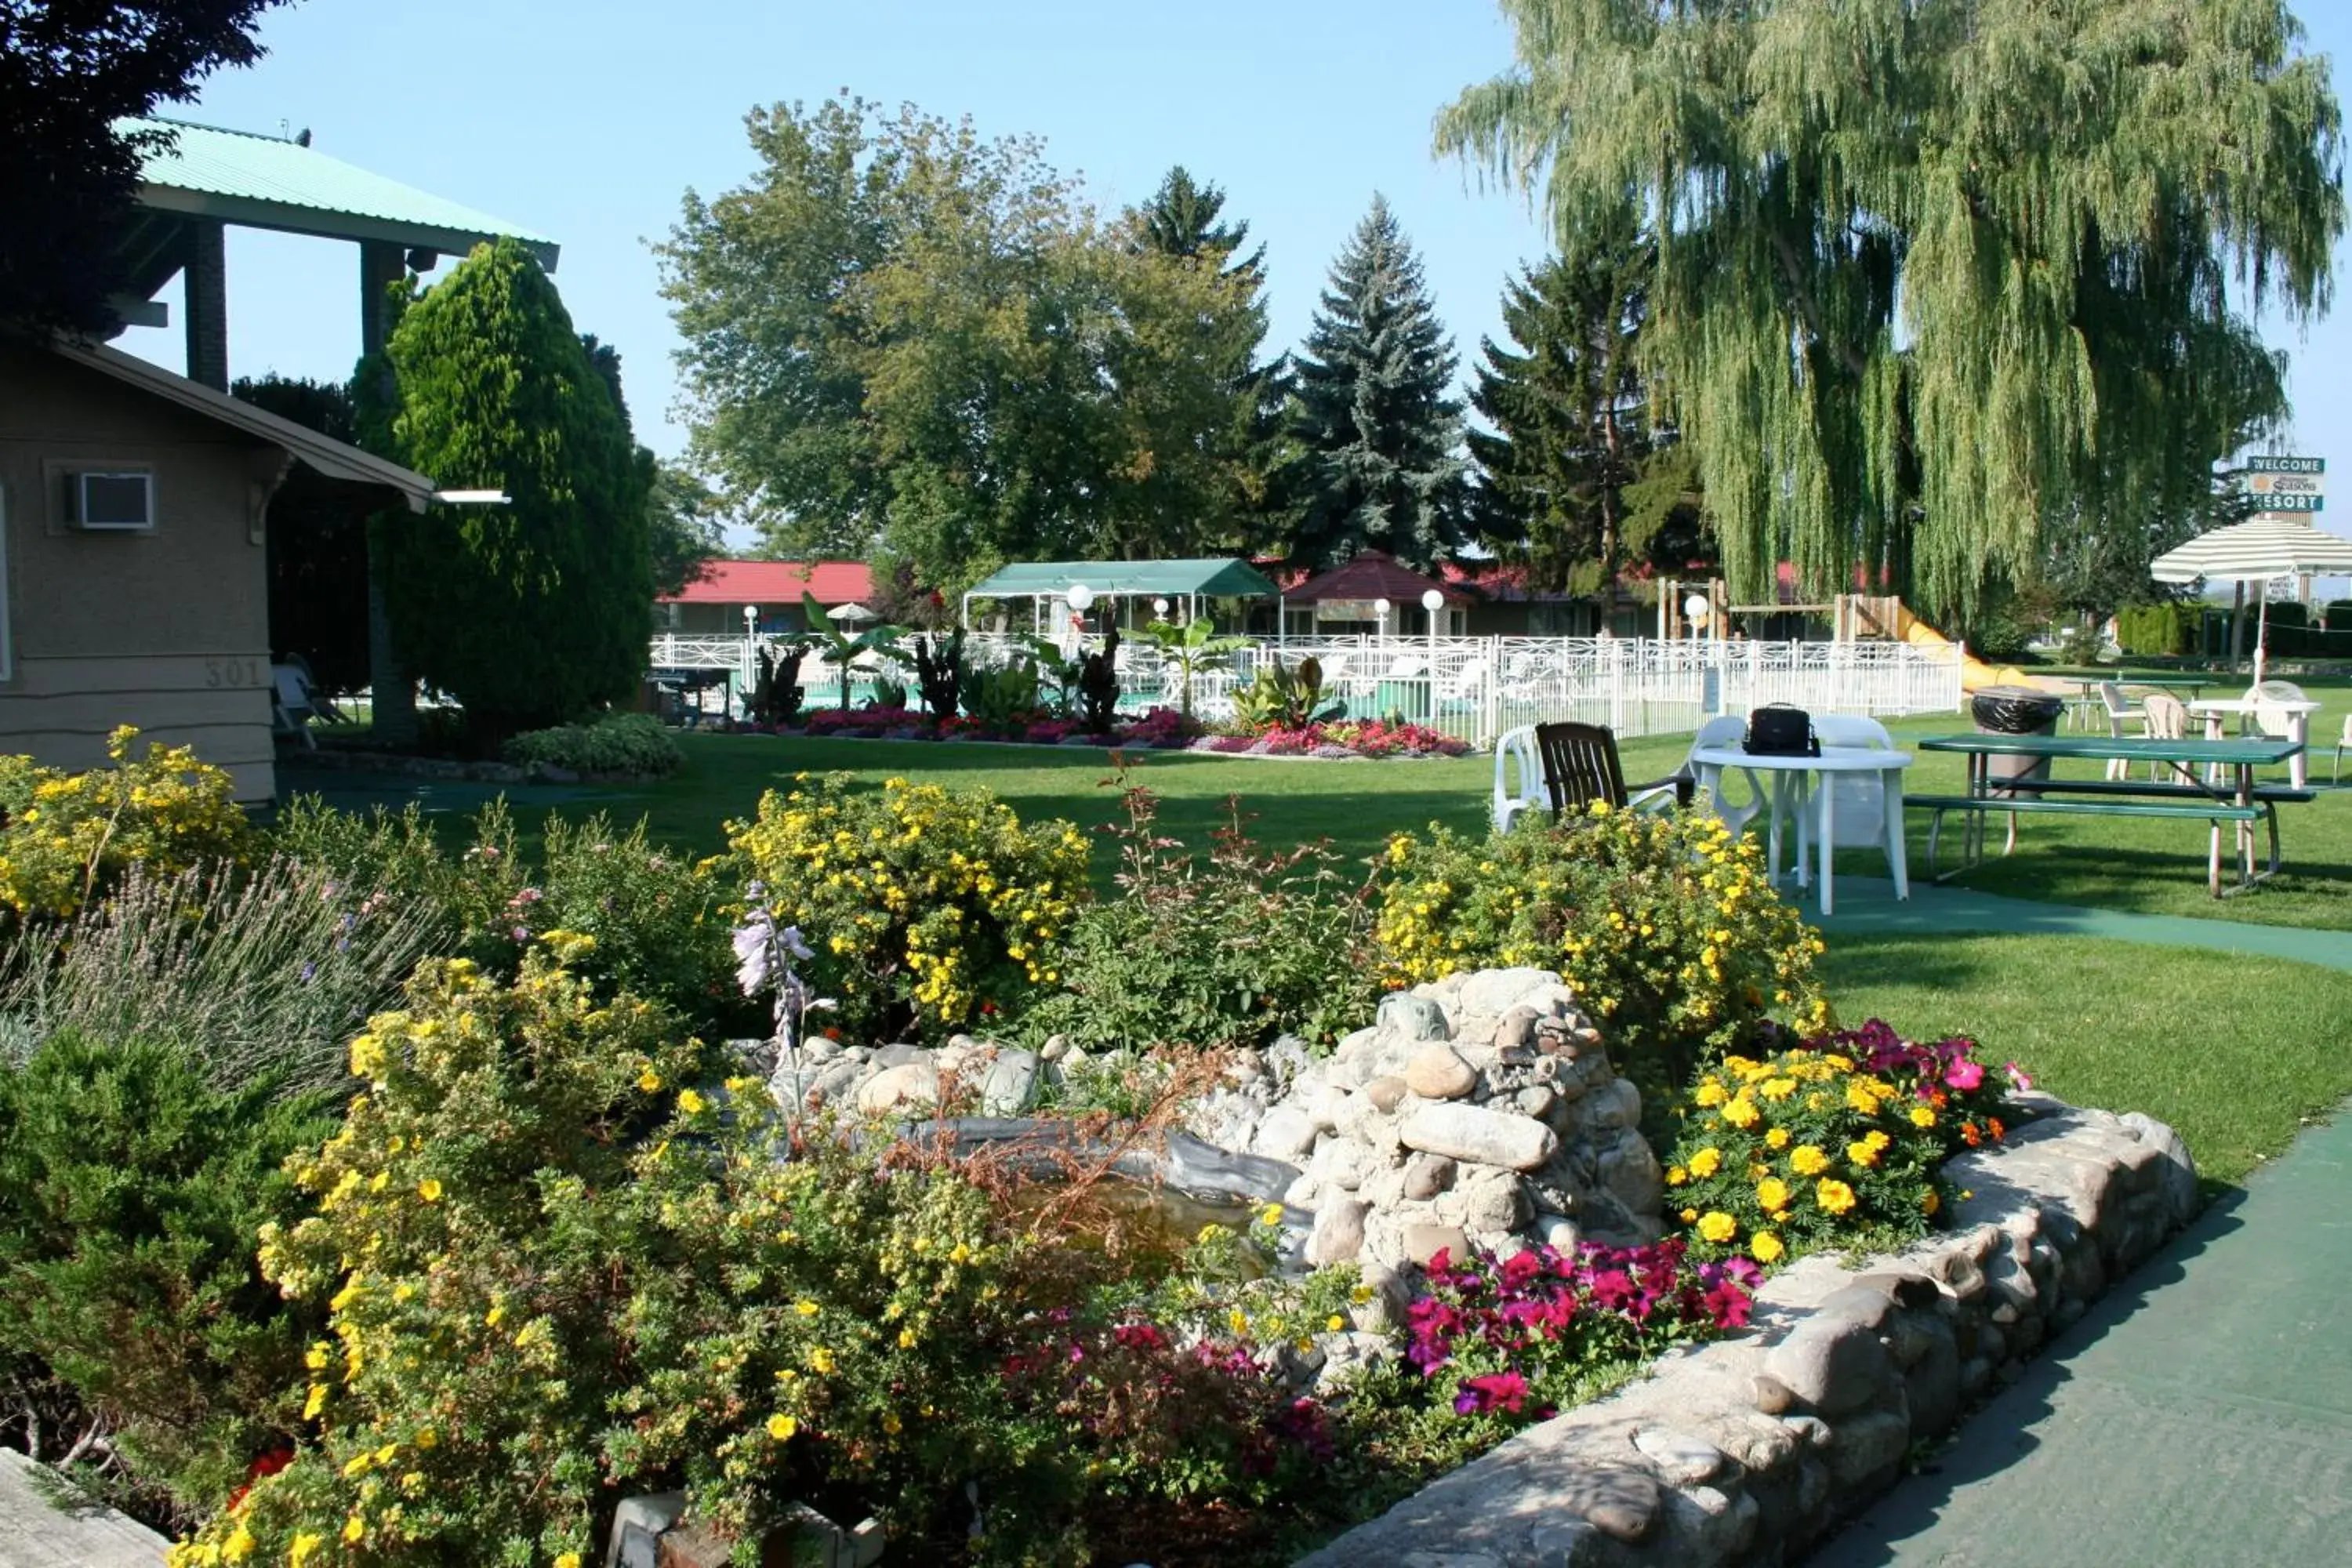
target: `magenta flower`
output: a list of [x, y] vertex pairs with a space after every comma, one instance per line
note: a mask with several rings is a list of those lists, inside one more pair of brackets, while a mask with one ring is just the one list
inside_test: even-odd
[[1528, 1389], [1525, 1376], [1516, 1372], [1504, 1372], [1466, 1378], [1461, 1384], [1454, 1401], [1455, 1412], [1465, 1415], [1498, 1408], [1516, 1415], [1522, 1409]]
[[1975, 1090], [1984, 1080], [1984, 1068], [1979, 1064], [1967, 1058], [1953, 1063], [1945, 1073], [1945, 1080], [1951, 1088], [1964, 1091]]
[[2021, 1092], [2030, 1091], [2033, 1086], [2033, 1080], [2013, 1059], [2003, 1066], [2016, 1091]]

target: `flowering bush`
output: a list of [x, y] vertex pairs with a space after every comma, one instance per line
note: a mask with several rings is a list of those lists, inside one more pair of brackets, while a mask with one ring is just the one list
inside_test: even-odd
[[902, 704], [888, 707], [875, 705], [855, 710], [830, 708], [814, 710], [808, 714], [805, 726], [806, 733], [813, 737], [850, 736], [875, 738], [895, 730], [930, 730], [932, 720], [919, 710], [909, 710]]
[[142, 757], [132, 754], [139, 731], [125, 725], [109, 735], [110, 765], [77, 773], [38, 765], [30, 755], [0, 756], [0, 902], [19, 917], [67, 917], [112, 884], [134, 862], [166, 876], [212, 860], [244, 861], [255, 849], [256, 835], [236, 801], [234, 780], [225, 770], [199, 762], [193, 748], [150, 742]]
[[777, 921], [809, 932], [817, 950], [806, 971], [812, 985], [839, 1005], [845, 1026], [872, 1033], [910, 1023], [935, 1031], [961, 1026], [985, 1008], [1004, 1009], [1061, 979], [1059, 948], [1086, 887], [1087, 847], [1075, 826], [1058, 821], [1027, 826], [983, 789], [959, 792], [891, 777], [878, 793], [857, 790], [846, 773], [818, 779], [801, 773], [789, 792], [764, 795], [754, 820], [729, 824], [730, 840]]
[[1156, 1285], [1097, 1247], [1063, 1245], [1070, 1226], [943, 1156], [903, 1146], [878, 1158], [817, 1126], [791, 1131], [756, 1079], [697, 1089], [698, 1060], [643, 1003], [604, 1003], [565, 966], [588, 952], [587, 938], [558, 931], [533, 948], [513, 986], [498, 986], [463, 960], [427, 966], [403, 1011], [380, 1015], [352, 1044], [352, 1068], [368, 1081], [343, 1131], [291, 1167], [318, 1210], [289, 1228], [264, 1227], [262, 1269], [291, 1298], [329, 1314], [295, 1396], [316, 1436], [252, 1484], [175, 1555], [175, 1563], [487, 1562], [577, 1568], [623, 1491], [684, 1489], [696, 1517], [748, 1543], [803, 1499], [877, 1512], [919, 1560], [1088, 1561], [1087, 1539], [1140, 1499], [1214, 1503], [1261, 1498], [1312, 1463], [1319, 1426], [1255, 1354], [1266, 1332], [1307, 1336], [1305, 1313], [1344, 1324], [1345, 1280], [1282, 1287], [1254, 1314], [1234, 1305], [1244, 1238], [1219, 1228]]
[[1743, 1045], [1775, 1015], [1810, 1031], [1826, 1023], [1826, 1005], [1811, 967], [1822, 943], [1769, 887], [1761, 847], [1753, 838], [1731, 836], [1711, 815], [1613, 812], [1603, 804], [1581, 818], [1528, 822], [1508, 834], [1478, 841], [1434, 825], [1425, 837], [1400, 834], [1386, 846], [1375, 936], [1391, 984], [1410, 984], [1481, 967], [1533, 965], [1560, 972], [1603, 1030], [1614, 1059], [1655, 1106], [1679, 1087], [1706, 1055]]
[[1681, 1124], [1667, 1173], [1669, 1198], [1702, 1250], [1713, 1256], [1738, 1248], [1764, 1263], [1824, 1247], [1896, 1245], [1925, 1233], [1947, 1200], [1937, 1170], [1958, 1149], [1998, 1141], [2005, 1134], [2000, 1099], [2005, 1083], [1974, 1059], [1974, 1043], [1961, 1038], [1924, 1045], [1905, 1041], [1875, 1019], [1862, 1029], [1775, 1051], [1760, 1059], [1734, 1055], [1696, 1076], [1675, 1114]]
[[1543, 1419], [1575, 1400], [1582, 1379], [1598, 1365], [1646, 1361], [1666, 1348], [1746, 1325], [1753, 1303], [1748, 1290], [1759, 1272], [1744, 1259], [1693, 1265], [1681, 1240], [1623, 1250], [1586, 1242], [1569, 1254], [1544, 1245], [1501, 1259], [1482, 1251], [1458, 1262], [1441, 1250], [1427, 1266], [1429, 1293], [1409, 1308], [1406, 1360], [1459, 1415]]
[[519, 734], [505, 743], [506, 760], [516, 763], [550, 765], [582, 773], [653, 777], [667, 776], [684, 763], [684, 754], [677, 741], [656, 718], [644, 712], [610, 713], [588, 722], [563, 725]]
[[1422, 756], [1461, 756], [1470, 751], [1469, 742], [1420, 724], [1379, 721], [1317, 722], [1297, 728], [1272, 727], [1258, 732], [1246, 749], [1261, 749], [1273, 755], [1345, 754], [1372, 757], [1401, 755]]

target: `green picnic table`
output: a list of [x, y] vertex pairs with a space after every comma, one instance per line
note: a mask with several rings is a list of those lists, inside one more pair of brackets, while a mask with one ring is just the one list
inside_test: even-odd
[[[2217, 898], [2223, 896], [2221, 876], [2221, 824], [2234, 824], [2239, 862], [2238, 892], [2275, 873], [2281, 864], [2276, 805], [2311, 801], [2312, 790], [2257, 785], [2254, 769], [2283, 763], [2304, 750], [2298, 742], [2263, 739], [2179, 740], [1967, 733], [1927, 737], [1915, 742], [1920, 751], [1961, 753], [1967, 762], [1967, 792], [1959, 796], [1908, 795], [1905, 804], [1932, 810], [1928, 865], [1934, 869], [1943, 815], [1953, 810], [1968, 816], [1964, 862], [1948, 877], [1982, 863], [1985, 815], [2002, 811], [2011, 816], [2004, 856], [2015, 848], [2016, 816], [2023, 814], [2087, 815], [2207, 819], [2211, 825], [2208, 889]], [[2170, 782], [1991, 776], [1990, 759], [1996, 756], [2054, 763], [2063, 760], [2146, 762], [2169, 771]], [[2254, 872], [2253, 824], [2267, 821], [2270, 844], [2269, 870]], [[2211, 783], [2199, 769], [2228, 773], [2227, 784]]]

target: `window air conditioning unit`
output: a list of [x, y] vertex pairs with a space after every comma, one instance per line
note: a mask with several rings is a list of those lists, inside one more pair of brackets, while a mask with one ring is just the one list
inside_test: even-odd
[[79, 530], [97, 531], [129, 531], [152, 530], [154, 524], [152, 474], [143, 471], [83, 471], [69, 475], [74, 509], [73, 521]]

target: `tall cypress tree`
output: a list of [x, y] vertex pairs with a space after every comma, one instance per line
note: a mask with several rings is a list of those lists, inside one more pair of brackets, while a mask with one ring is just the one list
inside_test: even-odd
[[1476, 533], [1497, 554], [1527, 564], [1537, 587], [1587, 592], [1608, 585], [1626, 562], [1640, 555], [1673, 510], [1688, 504], [1684, 467], [1657, 461], [1673, 445], [1674, 431], [1654, 424], [1638, 349], [1648, 314], [1648, 280], [1655, 268], [1654, 249], [1630, 213], [1622, 213], [1506, 286], [1502, 315], [1513, 349], [1486, 339], [1469, 400], [1493, 431], [1469, 430], [1466, 440], [1481, 478], [1472, 507]]
[[[425, 514], [379, 520], [376, 557], [403, 664], [428, 684], [457, 699], [482, 742], [630, 697], [646, 666], [652, 620], [652, 569], [646, 528], [646, 468], [637, 461], [625, 416], [545, 274], [517, 242], [503, 239], [478, 248], [450, 277], [406, 306], [386, 345], [394, 398], [391, 407], [362, 407], [362, 426], [402, 461], [447, 488], [503, 489], [506, 506], [436, 506]], [[362, 374], [362, 398], [376, 395], [383, 378]]]
[[1461, 404], [1448, 395], [1457, 361], [1427, 294], [1422, 267], [1383, 197], [1378, 196], [1333, 267], [1297, 370], [1293, 436], [1300, 449], [1293, 471], [1302, 500], [1291, 554], [1303, 563], [1321, 568], [1374, 548], [1424, 570], [1454, 549], [1463, 539], [1468, 495], [1462, 444]]

